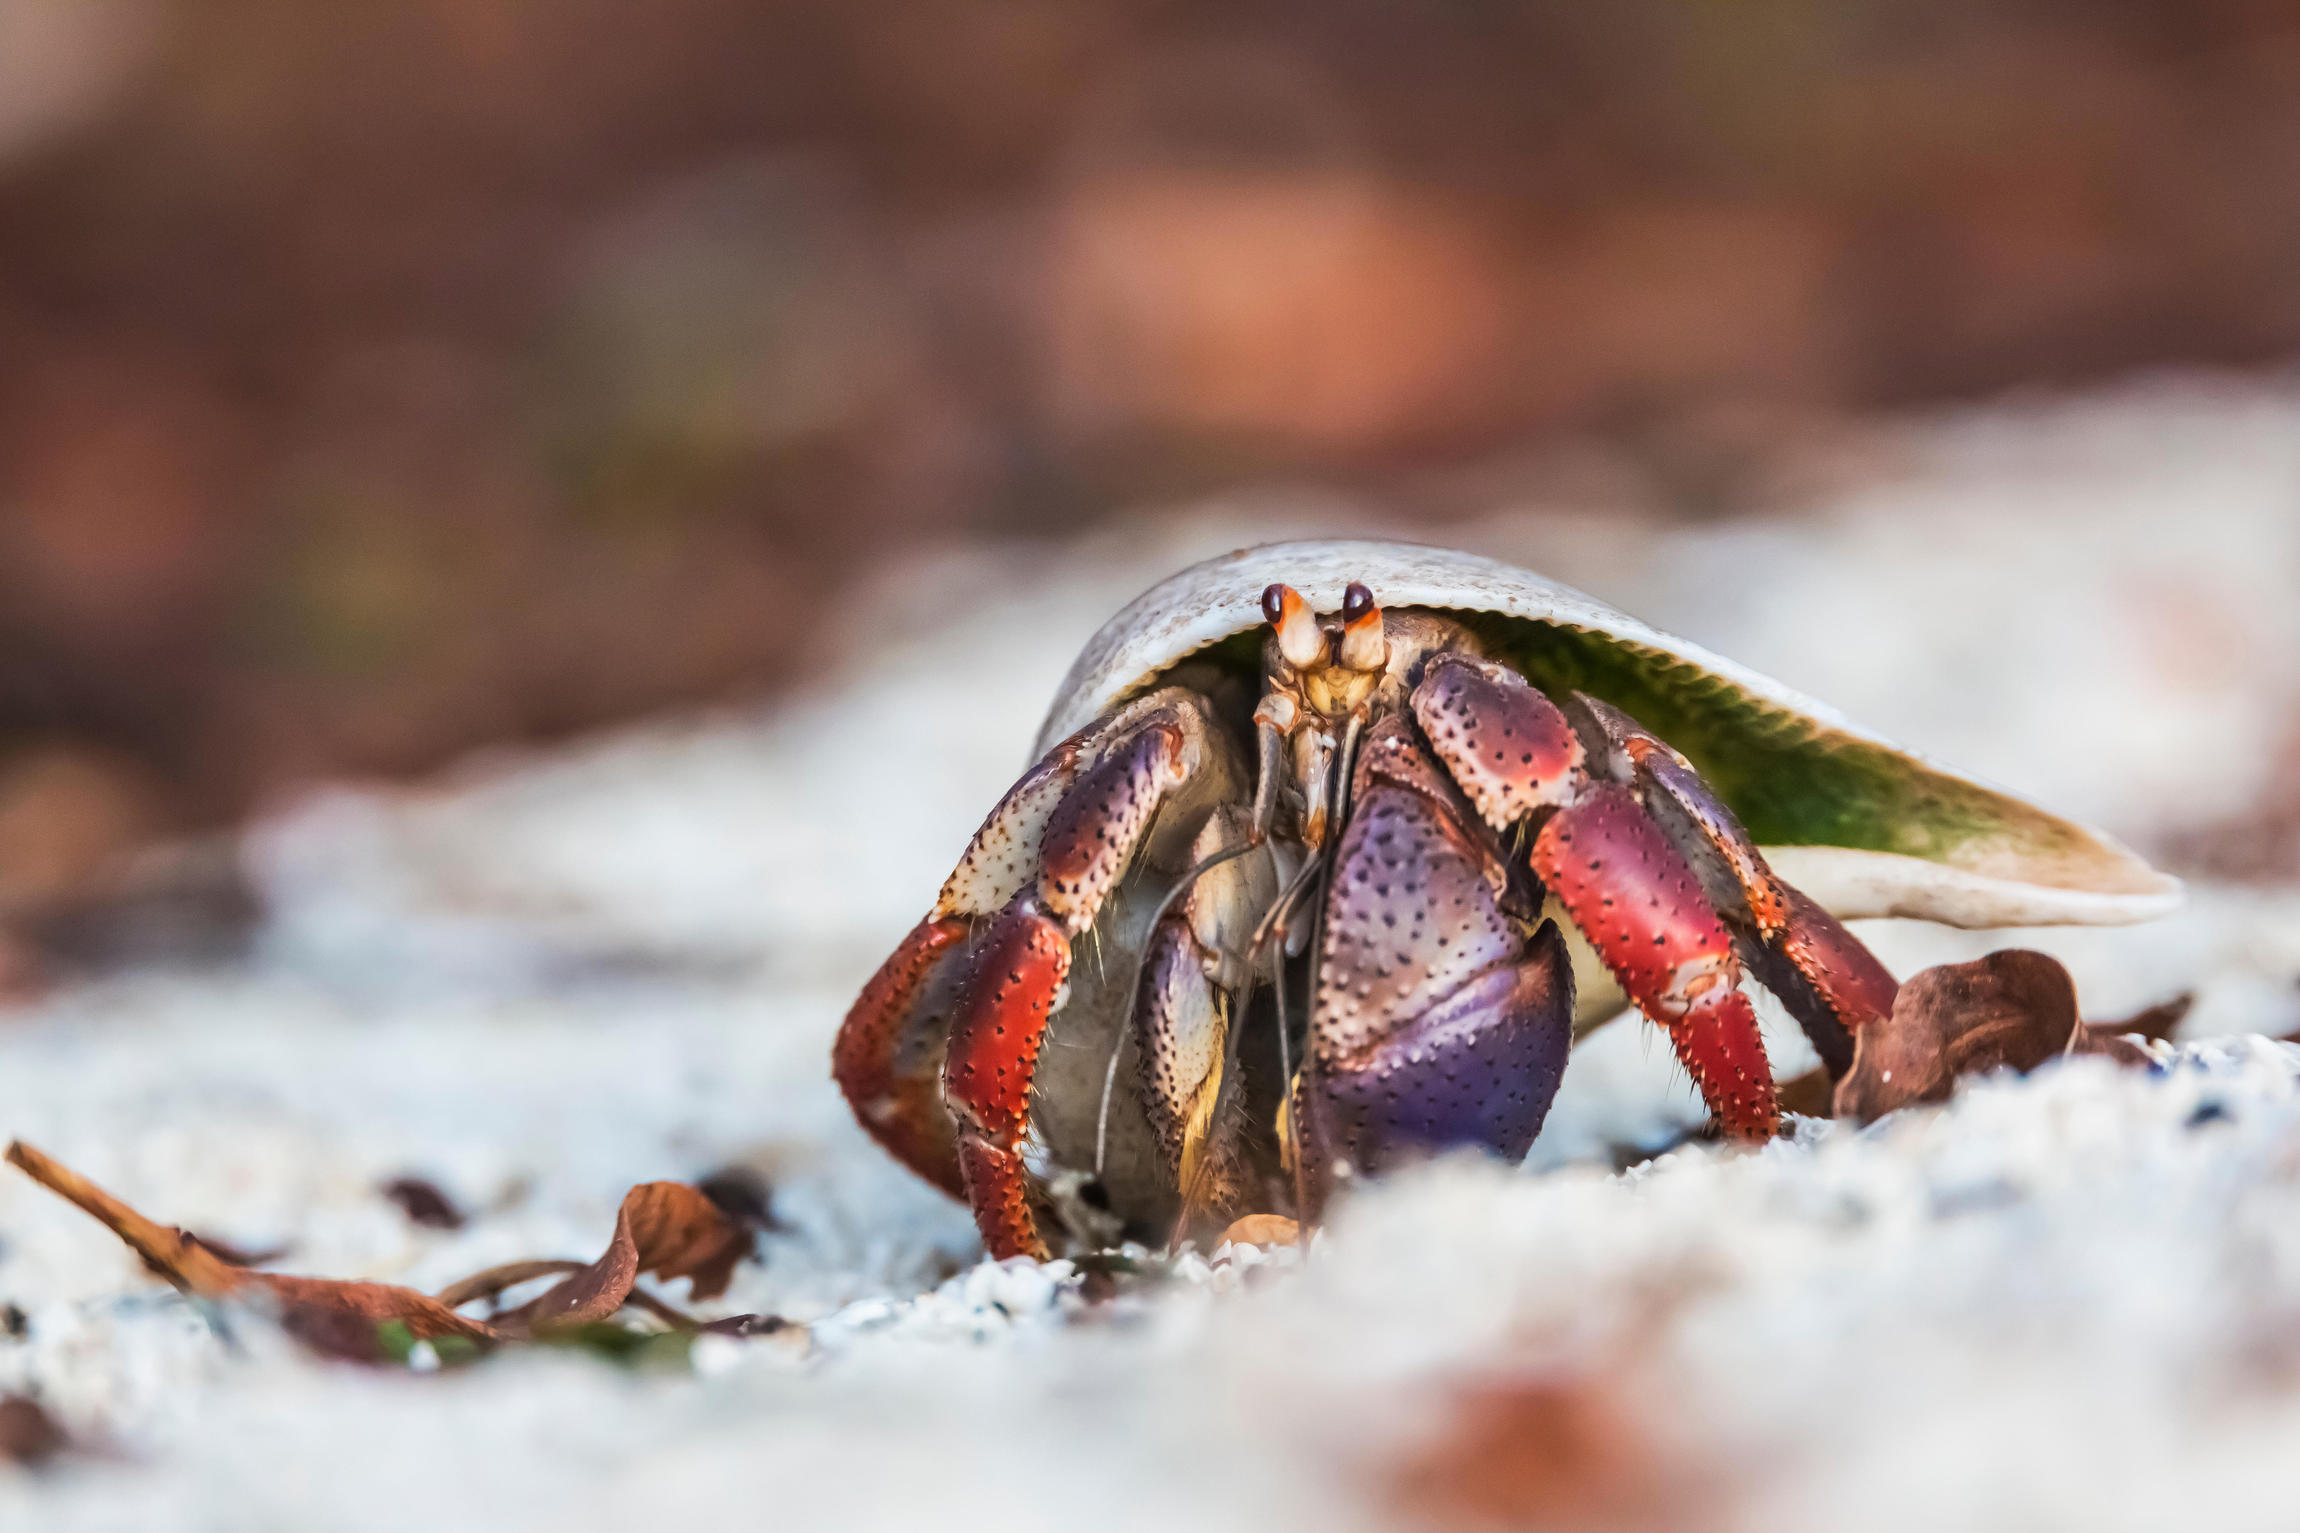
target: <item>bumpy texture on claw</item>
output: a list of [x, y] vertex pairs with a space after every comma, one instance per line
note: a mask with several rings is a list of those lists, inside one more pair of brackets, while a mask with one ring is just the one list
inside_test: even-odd
[[1539, 811], [1571, 802], [1586, 781], [1585, 746], [1562, 712], [1547, 698], [1498, 665], [1457, 655], [1434, 658], [1410, 700], [1415, 716], [1451, 774], [1488, 825], [1501, 829]]
[[1459, 1145], [1480, 1145], [1512, 1160], [1522, 1157], [1537, 1134], [1560, 1079], [1570, 1041], [1573, 983], [1557, 928], [1546, 925], [1528, 942], [1501, 906], [1507, 879], [1499, 851], [1401, 719], [1370, 732], [1358, 760], [1350, 817], [1327, 898], [1325, 941], [1311, 1020], [1312, 1097], [1303, 1114], [1313, 1212], [1335, 1163], [1374, 1173], [1404, 1157]]
[[1602, 738], [1587, 742], [1555, 703], [1502, 666], [1456, 654], [1433, 658], [1411, 697], [1412, 710], [1445, 766], [1496, 831], [1540, 819], [1531, 850], [1533, 867], [1640, 1010], [1668, 1029], [1677, 1053], [1728, 1133], [1769, 1136], [1778, 1125], [1778, 1107], [1753, 1008], [1741, 992], [1733, 942], [1694, 872], [1629, 789], [1609, 776], [1628, 767]]
[[949, 1101], [959, 1117], [958, 1153], [964, 1189], [992, 1257], [1048, 1254], [1032, 1210], [1019, 1148], [1028, 1128], [1031, 1085], [1054, 1001], [1070, 971], [1070, 933], [1036, 908], [1034, 898], [1025, 894], [1001, 914], [978, 953], [951, 1031], [945, 1078]]
[[1032, 1090], [1050, 1019], [1065, 995], [1075, 940], [1092, 926], [1174, 789], [1197, 780], [1199, 797], [1230, 792], [1228, 770], [1200, 779], [1213, 745], [1203, 701], [1176, 688], [1140, 699], [1052, 748], [1000, 801], [971, 842], [927, 917], [884, 964], [851, 1010], [834, 1049], [834, 1074], [865, 1128], [905, 1164], [968, 1201], [993, 1256], [1047, 1255], [1024, 1153], [1032, 1138]]

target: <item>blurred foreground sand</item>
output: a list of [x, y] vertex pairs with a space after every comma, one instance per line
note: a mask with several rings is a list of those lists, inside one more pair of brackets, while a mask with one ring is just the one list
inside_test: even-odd
[[[260, 825], [245, 853], [270, 912], [253, 956], [221, 970], [130, 975], [62, 993], [0, 1029], [0, 1131], [29, 1138], [159, 1217], [251, 1245], [292, 1244], [288, 1269], [435, 1285], [496, 1260], [596, 1249], [629, 1182], [746, 1161], [769, 1171], [786, 1221], [725, 1302], [818, 1322], [809, 1358], [778, 1342], [702, 1354], [702, 1379], [634, 1377], [569, 1358], [499, 1362], [454, 1379], [373, 1378], [302, 1362], [244, 1324], [228, 1343], [83, 1218], [13, 1177], [0, 1182], [0, 1296], [27, 1312], [28, 1336], [0, 1342], [0, 1379], [131, 1455], [34, 1480], [0, 1471], [0, 1522], [50, 1527], [627, 1527], [689, 1516], [727, 1526], [907, 1526], [996, 1506], [1005, 1526], [1266, 1526], [1277, 1509], [1343, 1527], [1414, 1523], [1395, 1476], [1467, 1379], [1602, 1376], [1629, 1435], [1722, 1511], [1702, 1525], [1772, 1526], [1893, 1484], [1858, 1520], [1878, 1526], [2087, 1526], [2275, 1525], [2255, 1498], [2300, 1439], [2300, 1399], [2267, 1353], [2300, 1311], [2300, 1054], [2246, 1044], [2158, 1080], [2078, 1067], [1971, 1091], [1951, 1110], [1860, 1135], [1823, 1125], [1754, 1157], [1693, 1148], [1619, 1179], [1602, 1164], [1537, 1177], [1448, 1163], [1364, 1201], [1302, 1278], [1244, 1292], [1234, 1264], [1080, 1326], [1062, 1273], [975, 1268], [964, 1213], [897, 1174], [855, 1131], [825, 1077], [828, 1036], [857, 984], [917, 914], [1020, 758], [1072, 650], [1124, 598], [1189, 559], [1270, 536], [1383, 528], [1378, 510], [1279, 491], [1158, 515], [1068, 546], [983, 547], [891, 569], [846, 621], [872, 639], [838, 675], [771, 713], [652, 726], [542, 759], [477, 764], [434, 789], [326, 794]], [[2019, 403], [1880, 430], [1828, 489], [1771, 516], [1664, 532], [1598, 504], [1516, 515], [1504, 495], [1458, 541], [1544, 570], [1827, 699], [1868, 724], [2209, 872], [2237, 845], [2270, 852], [2300, 697], [2300, 393], [2172, 381], [2068, 403]], [[1979, 935], [1878, 924], [1865, 933], [1900, 971], [2016, 941], [2063, 955], [2096, 1019], [2196, 989], [2187, 1037], [2300, 1029], [2300, 866], [2287, 881], [2200, 879], [2185, 911], [2148, 929]], [[1579, 1052], [1536, 1162], [1544, 1168], [1666, 1136], [1697, 1108], [1651, 1032], [1623, 1024]], [[373, 1187], [403, 1170], [433, 1176], [481, 1216], [457, 1234], [413, 1230]]]

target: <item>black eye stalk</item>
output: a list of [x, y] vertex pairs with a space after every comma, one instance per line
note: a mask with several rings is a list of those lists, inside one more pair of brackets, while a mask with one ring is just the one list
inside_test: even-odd
[[1287, 587], [1279, 583], [1274, 583], [1266, 587], [1261, 597], [1261, 606], [1267, 621], [1274, 626], [1280, 623], [1284, 614], [1284, 599], [1287, 593]]
[[[1374, 597], [1367, 585], [1353, 582], [1346, 588], [1342, 610], [1344, 622], [1352, 622], [1361, 618], [1374, 608]], [[1265, 607], [1268, 607], [1269, 597], [1265, 592]]]

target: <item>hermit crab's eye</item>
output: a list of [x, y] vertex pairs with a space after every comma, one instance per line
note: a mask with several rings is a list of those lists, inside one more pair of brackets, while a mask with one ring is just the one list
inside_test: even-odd
[[1358, 671], [1377, 671], [1387, 665], [1388, 655], [1384, 619], [1368, 588], [1362, 584], [1353, 583], [1346, 590], [1343, 609], [1344, 621], [1337, 648], [1337, 661], [1345, 668]]
[[1326, 663], [1326, 640], [1307, 601], [1297, 592], [1283, 584], [1273, 584], [1263, 594], [1263, 607], [1275, 631], [1280, 651], [1287, 664], [1299, 671], [1322, 669]]

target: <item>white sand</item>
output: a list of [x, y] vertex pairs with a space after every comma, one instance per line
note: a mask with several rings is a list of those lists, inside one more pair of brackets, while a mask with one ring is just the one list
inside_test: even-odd
[[[1064, 1269], [980, 1267], [964, 1212], [896, 1172], [855, 1130], [825, 1077], [829, 1033], [862, 977], [914, 918], [1019, 759], [1072, 649], [1125, 596], [1191, 557], [1270, 534], [1381, 525], [1364, 511], [1292, 495], [1161, 519], [1063, 551], [983, 551], [891, 571], [853, 621], [879, 638], [844, 674], [768, 715], [648, 729], [552, 758], [493, 764], [428, 793], [346, 791], [282, 810], [248, 849], [276, 910], [255, 958], [232, 972], [128, 977], [68, 994], [0, 1025], [0, 1132], [30, 1139], [156, 1216], [245, 1244], [291, 1243], [283, 1269], [435, 1286], [500, 1259], [596, 1253], [627, 1184], [748, 1161], [769, 1172], [788, 1224], [712, 1312], [769, 1311], [816, 1323], [810, 1335], [700, 1348], [694, 1375], [635, 1375], [573, 1356], [508, 1357], [453, 1376], [393, 1376], [310, 1362], [245, 1315], [213, 1322], [149, 1278], [99, 1226], [11, 1173], [0, 1173], [0, 1297], [30, 1317], [26, 1339], [0, 1339], [0, 1388], [26, 1391], [112, 1455], [0, 1478], [0, 1529], [776, 1528], [1398, 1526], [1374, 1490], [1464, 1378], [1599, 1369], [1653, 1440], [1701, 1469], [1719, 1527], [2285, 1527], [2300, 1426], [2300, 1053], [2267, 1043], [2197, 1044], [2159, 1077], [2079, 1065], [1972, 1087], [1946, 1112], [1905, 1115], [1865, 1134], [1823, 1124], [1757, 1155], [1686, 1149], [1622, 1178], [1585, 1159], [1694, 1117], [1693, 1094], [1649, 1029], [1615, 1026], [1578, 1053], [1532, 1174], [1446, 1163], [1350, 1207], [1306, 1270], [1194, 1265], [1160, 1292], [1086, 1314]], [[1839, 704], [1862, 720], [2149, 845], [2247, 803], [2300, 703], [2300, 393], [2159, 383], [2065, 405], [2009, 405], [1885, 433], [1859, 486], [1772, 518], [1659, 535], [1593, 505], [1542, 522], [1500, 511], [1460, 541], [1537, 565]], [[1899, 971], [2020, 941], [2064, 956], [2096, 1018], [2197, 988], [2189, 1039], [2300, 1028], [2300, 890], [2205, 888], [2182, 914], [2148, 929], [1995, 935], [1882, 925], [1866, 933]], [[402, 1171], [431, 1175], [479, 1215], [456, 1235], [414, 1230], [373, 1188]]]

